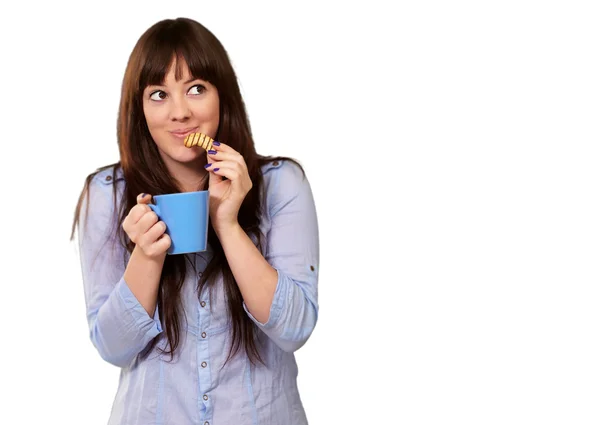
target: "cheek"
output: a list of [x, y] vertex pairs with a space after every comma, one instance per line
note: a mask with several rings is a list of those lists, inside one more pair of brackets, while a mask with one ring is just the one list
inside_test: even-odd
[[156, 126], [157, 126], [156, 121], [152, 115], [146, 115], [146, 122], [149, 130], [151, 131], [155, 130]]
[[162, 127], [164, 122], [164, 113], [159, 108], [145, 107], [144, 110], [145, 119], [149, 129], [150, 130], [156, 129]]
[[214, 125], [218, 125], [219, 119], [219, 99], [215, 92], [212, 96], [207, 98], [199, 105], [199, 109], [198, 114], [205, 122], [209, 122]]
[[214, 105], [209, 103], [203, 103], [197, 105], [193, 108], [193, 112], [195, 116], [204, 122], [211, 122], [217, 120], [219, 116], [219, 112], [218, 107], [215, 109]]

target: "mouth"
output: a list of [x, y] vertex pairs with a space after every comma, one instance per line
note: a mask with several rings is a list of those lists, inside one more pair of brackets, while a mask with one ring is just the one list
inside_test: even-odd
[[183, 139], [189, 134], [195, 132], [199, 128], [197, 127], [193, 127], [191, 128], [174, 131], [170, 131], [170, 133], [174, 136], [179, 139]]

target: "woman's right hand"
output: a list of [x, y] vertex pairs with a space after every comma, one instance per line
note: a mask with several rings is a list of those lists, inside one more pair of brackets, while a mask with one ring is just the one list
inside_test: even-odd
[[165, 223], [159, 220], [155, 212], [152, 211], [148, 205], [153, 197], [147, 194], [142, 194], [137, 196], [137, 204], [132, 208], [122, 224], [124, 230], [132, 241], [136, 244], [136, 248], [141, 249], [145, 255], [151, 258], [155, 258], [165, 256], [168, 249], [171, 245], [171, 240], [168, 234], [166, 234], [166, 227]]

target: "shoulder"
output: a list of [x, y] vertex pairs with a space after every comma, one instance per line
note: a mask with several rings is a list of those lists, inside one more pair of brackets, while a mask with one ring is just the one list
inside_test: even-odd
[[[89, 184], [88, 189], [90, 198], [96, 198], [101, 197], [107, 199], [112, 199], [113, 187], [115, 185], [122, 185], [124, 182], [124, 176], [121, 167], [117, 164], [112, 164], [98, 169], [87, 176], [86, 184]], [[122, 190], [122, 187], [117, 188]]]
[[105, 186], [111, 186], [119, 182], [124, 182], [123, 172], [120, 166], [116, 164], [112, 164], [98, 169], [90, 175], [91, 177], [92, 183]]
[[[80, 195], [76, 212], [80, 221], [84, 216], [87, 221], [94, 223], [104, 223], [115, 215], [115, 183], [124, 182], [123, 173], [118, 164], [112, 164], [107, 166], [99, 168], [87, 175], [83, 189]], [[118, 191], [122, 191], [124, 187], [117, 187]], [[117, 194], [116, 199], [121, 198]]]
[[264, 183], [271, 185], [274, 183], [278, 185], [282, 183], [287, 184], [301, 184], [306, 178], [304, 171], [300, 165], [289, 159], [274, 159], [261, 166]]
[[272, 214], [286, 204], [303, 192], [310, 191], [310, 186], [306, 175], [303, 169], [300, 165], [289, 159], [274, 159], [261, 166], [263, 177], [264, 193], [265, 201], [268, 207], [268, 211]]

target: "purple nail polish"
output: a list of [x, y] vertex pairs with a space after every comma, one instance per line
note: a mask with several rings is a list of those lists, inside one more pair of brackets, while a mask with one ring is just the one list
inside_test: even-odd
[[212, 165], [212, 163], [208, 163], [203, 167], [208, 168]]
[[220, 142], [219, 142], [215, 140], [214, 142], [213, 140], [213, 145], [216, 146], [220, 146]]
[[213, 171], [215, 171], [215, 172], [219, 170], [219, 168], [214, 168]]
[[141, 194], [141, 198], [143, 198], [147, 195], [144, 193], [143, 193]]
[[208, 154], [214, 155], [218, 153], [214, 150], [208, 150]]

